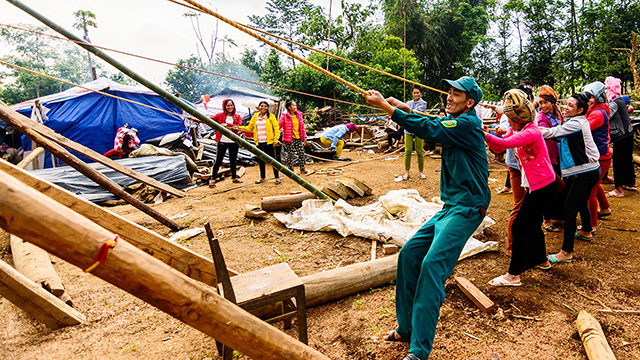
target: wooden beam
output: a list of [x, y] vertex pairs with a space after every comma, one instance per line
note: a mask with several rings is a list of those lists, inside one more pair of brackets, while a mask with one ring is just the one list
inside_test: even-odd
[[[116, 233], [140, 249], [193, 279], [209, 284], [215, 284], [216, 278], [212, 260], [195, 253], [177, 244], [171, 242], [156, 233], [145, 228], [91, 202], [83, 199], [72, 193], [52, 183], [37, 178], [31, 174], [5, 161], [0, 160], [0, 170], [5, 172], [31, 187], [73, 210], [110, 231]], [[238, 274], [230, 269], [230, 276]]]
[[[159, 190], [181, 198], [186, 195], [184, 191], [176, 189], [170, 186], [120, 164], [108, 158], [85, 146], [71, 140], [56, 132], [50, 128], [42, 124], [31, 121], [22, 115], [21, 117], [13, 117], [12, 122], [21, 122], [21, 127], [25, 128], [30, 128], [46, 138], [66, 148], [76, 152], [94, 161], [104, 165], [114, 170], [130, 177], [153, 187]], [[7, 112], [12, 110], [0, 101], [0, 107], [3, 107], [2, 112]]]
[[28, 155], [21, 161], [17, 164], [17, 167], [21, 168], [25, 168], [26, 166], [37, 158], [37, 156], [44, 152], [44, 148], [40, 147], [37, 147]]
[[126, 201], [130, 204], [149, 215], [174, 231], [183, 228], [175, 222], [131, 195], [125, 191], [118, 185], [106, 176], [92, 168], [75, 156], [70, 153], [59, 145], [49, 140], [33, 129], [26, 123], [31, 121], [8, 107], [0, 100], [0, 118], [12, 126], [17, 130], [42, 146], [53, 155], [55, 155], [67, 164], [92, 180], [116, 196]]
[[376, 260], [376, 254], [377, 244], [377, 240], [371, 240], [371, 259], [369, 260], [373, 261]]
[[15, 269], [4, 262], [0, 260], [0, 294], [34, 318], [53, 330], [68, 326], [78, 325], [85, 322], [85, 316], [76, 310], [72, 308], [37, 284], [30, 280]]
[[11, 235], [11, 249], [15, 267], [18, 271], [32, 281], [41, 286], [57, 297], [61, 297], [65, 293], [65, 289], [57, 273], [53, 267], [48, 253], [34, 245], [26, 242], [14, 235]]
[[314, 194], [310, 193], [299, 193], [301, 194], [266, 197], [262, 198], [261, 204], [261, 208], [266, 211], [270, 211], [283, 210], [291, 208], [296, 208], [302, 206], [302, 201], [309, 199], [313, 199], [317, 198]]
[[578, 315], [576, 322], [577, 329], [583, 343], [587, 356], [589, 360], [615, 360], [616, 358], [612, 350], [607, 341], [600, 324], [596, 319], [587, 312], [583, 310], [581, 310]]
[[[121, 239], [107, 256], [106, 261], [92, 270], [92, 274], [116, 286], [252, 358], [268, 360], [285, 359], [298, 360], [329, 359], [319, 352], [255, 317], [218, 295], [212, 288], [188, 278]], [[0, 227], [32, 243], [82, 269], [86, 269], [94, 263], [94, 257], [103, 243], [114, 239], [114, 234], [22, 183], [4, 172], [0, 172], [0, 221]]]
[[483, 312], [488, 313], [494, 309], [495, 305], [491, 300], [474, 285], [467, 279], [463, 277], [455, 277], [455, 281], [457, 285], [464, 294], [476, 304]]

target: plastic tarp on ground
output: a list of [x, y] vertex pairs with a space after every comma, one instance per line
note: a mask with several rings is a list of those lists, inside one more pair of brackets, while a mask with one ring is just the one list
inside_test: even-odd
[[[150, 156], [137, 158], [128, 158], [116, 160], [120, 164], [159, 181], [178, 188], [185, 187], [189, 181], [189, 177], [184, 156]], [[56, 184], [88, 201], [97, 202], [109, 200], [117, 200], [118, 198], [82, 174], [69, 166], [31, 171], [30, 173], [39, 178]], [[138, 181], [103, 165], [91, 162], [90, 166], [102, 173], [121, 186], [130, 186]]]
[[[274, 216], [289, 229], [309, 231], [336, 231], [344, 237], [353, 235], [373, 240], [394, 243], [401, 246], [424, 224], [432, 218], [435, 213], [442, 209], [442, 204], [425, 201], [414, 188], [406, 190], [393, 190], [380, 197], [378, 201], [372, 204], [360, 207], [352, 206], [340, 198], [334, 206], [330, 200], [305, 200], [301, 208], [289, 214], [275, 213]], [[484, 251], [493, 251], [497, 250], [498, 243], [493, 241], [483, 242], [471, 237], [463, 249], [460, 259], [468, 257]], [[486, 217], [473, 235], [480, 234], [486, 228], [496, 223], [491, 218]]]
[[[170, 114], [99, 94], [79, 87], [75, 87], [59, 93], [46, 96], [39, 98], [41, 104], [50, 110], [46, 115], [49, 119], [44, 121], [44, 124], [58, 133], [99, 153], [104, 153], [113, 148], [117, 129], [127, 123], [139, 130], [139, 137], [141, 141], [171, 133], [186, 131], [184, 120], [181, 116]], [[182, 115], [182, 110], [173, 104], [146, 88], [129, 86], [116, 83], [107, 79], [102, 78], [83, 85], [90, 89], [97, 90], [150, 106]], [[35, 99], [10, 106], [12, 109], [29, 118]], [[31, 147], [30, 140], [23, 138], [23, 148], [28, 151]], [[44, 167], [52, 167], [48, 152]], [[90, 161], [82, 156], [78, 156], [85, 161]]]

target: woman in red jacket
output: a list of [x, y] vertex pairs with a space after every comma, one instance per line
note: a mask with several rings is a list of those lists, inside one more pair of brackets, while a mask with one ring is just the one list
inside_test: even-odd
[[303, 120], [302, 112], [298, 111], [296, 103], [291, 100], [286, 100], [285, 107], [287, 111], [282, 114], [279, 122], [279, 126], [283, 135], [282, 139], [282, 143], [287, 154], [286, 163], [290, 170], [294, 171], [294, 156], [298, 157], [300, 172], [306, 174], [305, 165], [305, 160], [304, 143], [307, 137]]
[[[240, 183], [244, 181], [236, 177], [236, 161], [239, 148], [239, 145], [234, 142], [230, 139], [219, 132], [217, 132], [215, 140], [217, 142], [216, 161], [212, 169], [211, 175], [210, 186], [211, 188], [215, 187], [215, 182], [220, 166], [228, 149], [229, 152], [229, 159], [232, 178], [234, 183]], [[241, 117], [236, 112], [234, 102], [230, 99], [225, 99], [222, 104], [224, 110], [210, 118], [232, 131], [239, 136], [238, 127], [242, 125]]]

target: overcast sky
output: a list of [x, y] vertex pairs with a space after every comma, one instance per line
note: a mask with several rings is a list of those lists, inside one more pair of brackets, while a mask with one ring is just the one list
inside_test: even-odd
[[[172, 62], [196, 53], [196, 39], [190, 21], [182, 16], [188, 9], [168, 1], [157, 0], [21, 0], [25, 4], [61, 26], [71, 31], [74, 20], [73, 13], [78, 10], [88, 10], [95, 14], [98, 28], [90, 29], [89, 36], [94, 44]], [[232, 20], [248, 24], [248, 15], [262, 15], [266, 13], [264, 0], [228, 0], [220, 1], [202, 0], [202, 4], [216, 10], [222, 15]], [[108, 52], [112, 56], [143, 76], [159, 84], [163, 81], [169, 66]], [[258, 48], [259, 41], [220, 21], [218, 37], [227, 36], [236, 41], [238, 48], [233, 50], [232, 56], [237, 58], [244, 47]], [[21, 10], [6, 1], [0, 1], [0, 23], [6, 24], [27, 23], [37, 25], [43, 25]], [[208, 15], [202, 15], [200, 23], [203, 34], [211, 34], [215, 28], [215, 19]], [[327, 12], [329, 8], [329, 0], [310, 0], [314, 4], [323, 6]], [[340, 12], [340, 0], [333, 0], [333, 17]], [[6, 54], [8, 46], [0, 43], [0, 54]], [[348, 2], [368, 3], [368, 0], [352, 0]], [[218, 43], [215, 51], [220, 51], [222, 43]]]

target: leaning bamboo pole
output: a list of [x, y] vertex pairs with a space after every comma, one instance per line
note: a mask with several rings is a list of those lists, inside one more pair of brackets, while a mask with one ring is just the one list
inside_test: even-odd
[[[220, 296], [211, 288], [187, 277], [121, 239], [106, 256], [105, 260], [92, 270], [92, 274], [124, 290], [254, 359], [328, 359], [324, 355], [253, 316]], [[116, 235], [33, 189], [4, 172], [0, 171], [0, 212], [0, 227], [13, 234], [82, 269], [86, 269], [95, 264], [94, 257], [104, 245], [114, 241]]]
[[139, 83], [160, 95], [194, 117], [231, 139], [240, 146], [249, 151], [265, 162], [271, 165], [312, 193], [322, 199], [328, 199], [328, 196], [276, 160], [260, 150], [254, 145], [237, 136], [236, 134], [207, 117], [181, 100], [127, 67], [100, 50], [87, 43], [72, 33], [61, 27], [21, 2], [16, 0], [6, 0], [10, 3], [24, 11], [50, 28], [73, 41], [80, 46], [96, 55]]

